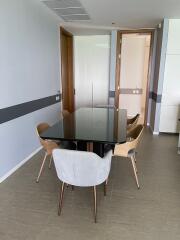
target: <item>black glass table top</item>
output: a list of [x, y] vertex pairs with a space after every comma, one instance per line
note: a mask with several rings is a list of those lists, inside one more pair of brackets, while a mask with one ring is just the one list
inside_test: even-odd
[[44, 139], [62, 140], [73, 141], [85, 141], [90, 142], [111, 143], [122, 143], [126, 142], [126, 134], [127, 118], [127, 114], [126, 110], [122, 109], [118, 111], [114, 109], [110, 108], [81, 108], [74, 112], [70, 114], [59, 121], [54, 125], [40, 135]]

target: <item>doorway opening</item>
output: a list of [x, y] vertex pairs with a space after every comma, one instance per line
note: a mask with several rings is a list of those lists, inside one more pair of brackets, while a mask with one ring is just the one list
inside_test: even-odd
[[108, 105], [109, 81], [110, 67], [109, 68], [110, 62], [110, 35], [83, 35], [79, 36], [74, 36], [74, 59], [75, 81], [75, 90], [76, 88], [75, 102], [76, 108], [85, 107], [100, 107]]
[[108, 104], [109, 85], [110, 63], [110, 34], [88, 35], [73, 35], [61, 27], [60, 30], [61, 56], [61, 70], [62, 92], [62, 107], [70, 112], [81, 107], [94, 107], [107, 106]]
[[141, 31], [137, 32], [119, 31], [118, 34], [118, 38], [116, 68], [116, 83], [115, 100], [115, 104], [116, 108], [122, 108], [127, 110], [128, 117], [132, 117], [139, 113], [140, 115], [140, 123], [147, 124], [148, 103], [149, 97], [149, 74], [151, 58], [152, 44], [152, 39], [153, 31]]

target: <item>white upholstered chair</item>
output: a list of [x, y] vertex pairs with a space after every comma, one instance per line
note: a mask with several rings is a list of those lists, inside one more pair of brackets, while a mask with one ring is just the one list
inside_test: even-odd
[[69, 150], [57, 149], [53, 149], [53, 157], [56, 170], [58, 178], [63, 182], [61, 187], [59, 203], [58, 214], [59, 216], [61, 214], [62, 204], [64, 192], [64, 188], [65, 184], [82, 187], [93, 187], [94, 199], [94, 219], [96, 223], [97, 209], [96, 186], [106, 182], [108, 178], [110, 170], [111, 164], [112, 151], [110, 151], [102, 158], [96, 154], [92, 152], [79, 151]]

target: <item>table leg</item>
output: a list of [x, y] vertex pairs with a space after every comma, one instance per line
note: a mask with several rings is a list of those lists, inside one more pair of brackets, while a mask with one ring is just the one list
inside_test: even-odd
[[77, 150], [84, 151], [93, 152], [100, 156], [100, 157], [104, 157], [104, 145], [103, 143], [93, 142], [84, 142], [78, 141], [77, 144]]
[[104, 144], [102, 143], [96, 143], [96, 141], [93, 145], [93, 152], [97, 154], [98, 155], [103, 158], [104, 156]]
[[93, 152], [93, 142], [87, 142], [87, 151], [92, 152]]
[[77, 141], [77, 150], [82, 151], [87, 151], [87, 145], [85, 141]]

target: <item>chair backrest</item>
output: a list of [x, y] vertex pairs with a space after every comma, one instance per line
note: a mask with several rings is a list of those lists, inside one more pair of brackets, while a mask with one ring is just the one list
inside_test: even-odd
[[129, 125], [130, 124], [134, 124], [132, 125], [137, 124], [138, 120], [139, 120], [140, 114], [136, 114], [133, 118], [127, 119], [127, 124]]
[[40, 137], [40, 134], [46, 130], [50, 127], [48, 123], [40, 123], [36, 128], [38, 136]]
[[130, 140], [123, 144], [116, 144], [114, 151], [114, 155], [119, 156], [129, 157], [128, 156], [129, 154], [131, 150], [132, 150], [136, 149], [139, 142], [141, 138], [144, 127], [143, 125], [138, 125], [135, 127], [130, 131], [129, 130], [128, 136], [130, 139]]
[[53, 157], [57, 174], [59, 179], [64, 182], [71, 185], [85, 187], [90, 186], [94, 186], [98, 185], [102, 183], [108, 178], [109, 172], [110, 171], [112, 151], [108, 152], [106, 156], [102, 159], [96, 154], [92, 152], [79, 151], [60, 149], [56, 149], [54, 150], [53, 151]]
[[45, 140], [40, 137], [40, 134], [45, 131], [50, 127], [48, 123], [40, 123], [36, 128], [37, 134], [39, 138], [39, 140], [41, 144], [45, 149], [46, 150], [50, 149], [49, 148], [49, 146], [48, 141]]

